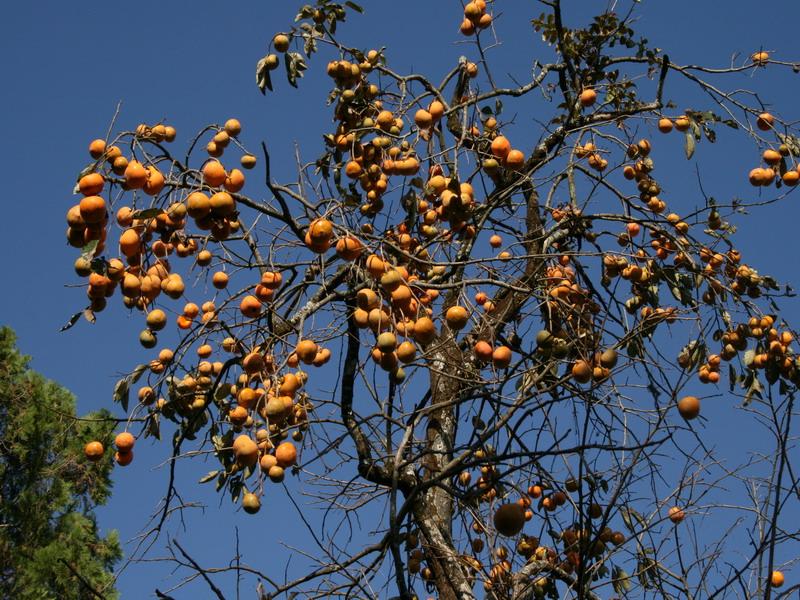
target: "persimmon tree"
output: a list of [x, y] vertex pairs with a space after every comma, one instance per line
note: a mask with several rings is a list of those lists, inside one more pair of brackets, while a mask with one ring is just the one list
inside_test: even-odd
[[[789, 292], [738, 249], [736, 228], [747, 228], [746, 208], [790, 198], [798, 181], [796, 125], [766, 109], [757, 91], [741, 88], [742, 75], [756, 88], [763, 69], [797, 72], [798, 66], [760, 51], [721, 67], [677, 64], [634, 31], [635, 1], [575, 25], [560, 0], [541, 1], [532, 17], [532, 36], [544, 40], [525, 80], [509, 80], [492, 61], [494, 44], [504, 36], [499, 2], [471, 1], [453, 14], [453, 35], [465, 41], [464, 56], [445, 73], [403, 73], [393, 70], [390, 51], [364, 49], [340, 39], [336, 25], [362, 7], [322, 0], [300, 8], [295, 25], [271, 39], [272, 52], [257, 62], [257, 84], [264, 93], [280, 87], [275, 68], [295, 87], [303, 75], [330, 79], [326, 108], [335, 121], [319, 148], [304, 148], [295, 173], [273, 173], [267, 146], [246, 148], [236, 118], [186, 137], [165, 123], [147, 124], [91, 142], [92, 162], [81, 172], [75, 192], [83, 197], [68, 211], [68, 241], [81, 251], [74, 270], [87, 281], [89, 321], [115, 296], [142, 321], [138, 340], [154, 355], [117, 384], [113, 397], [128, 412], [134, 437], [171, 435], [171, 473], [193, 457], [210, 457], [217, 465], [203, 480], [251, 514], [280, 493], [324, 501], [308, 571], [289, 578], [275, 561], [203, 569], [181, 546], [173, 559], [223, 597], [213, 578], [235, 569], [256, 579], [260, 597], [414, 597], [428, 593], [440, 598], [774, 597], [784, 581], [785, 553], [799, 533], [783, 509], [799, 491], [790, 457], [798, 366], [794, 334], [775, 301]], [[695, 178], [694, 155], [722, 151], [713, 144], [720, 132], [748, 140], [755, 169], [736, 175], [753, 200], [718, 201], [704, 195], [700, 176], [696, 198], [671, 197], [669, 178], [658, 173], [667, 135], [684, 137], [685, 177]], [[706, 402], [728, 403], [758, 436], [743, 462], [732, 465], [703, 435]], [[181, 504], [172, 476], [152, 538]], [[351, 513], [371, 510], [382, 518], [366, 533], [353, 533]], [[550, 112], [520, 121], [536, 95]], [[132, 440], [127, 436], [117, 457], [129, 463]], [[688, 90], [695, 108], [673, 95]]]

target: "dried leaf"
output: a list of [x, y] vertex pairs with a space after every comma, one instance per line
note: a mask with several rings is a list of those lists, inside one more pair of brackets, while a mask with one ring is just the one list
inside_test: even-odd
[[696, 142], [694, 137], [691, 132], [687, 131], [685, 134], [685, 151], [687, 160], [691, 159], [693, 155], [695, 150]]
[[80, 318], [84, 311], [79, 311], [70, 317], [69, 321], [65, 325], [61, 327], [59, 331], [62, 332], [67, 330], [71, 328]]

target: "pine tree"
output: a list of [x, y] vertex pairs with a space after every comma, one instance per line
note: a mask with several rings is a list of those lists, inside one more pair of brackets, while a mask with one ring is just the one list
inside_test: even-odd
[[93, 508], [106, 502], [110, 494], [112, 460], [90, 463], [83, 458], [82, 444], [91, 439], [99, 439], [108, 449], [115, 423], [106, 410], [77, 419], [75, 397], [65, 388], [28, 368], [29, 357], [20, 354], [16, 346], [16, 335], [8, 328], [3, 326], [0, 330], [0, 598], [77, 600], [102, 598], [110, 600], [118, 596], [114, 589], [113, 568], [122, 555], [116, 531], [104, 537], [98, 529]]

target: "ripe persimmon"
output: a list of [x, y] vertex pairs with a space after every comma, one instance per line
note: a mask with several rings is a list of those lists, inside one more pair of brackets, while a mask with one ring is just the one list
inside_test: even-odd
[[463, 328], [468, 322], [469, 318], [469, 314], [466, 308], [457, 305], [448, 308], [445, 314], [445, 321], [450, 329], [459, 330]]
[[288, 441], [279, 444], [275, 450], [275, 454], [277, 465], [285, 469], [295, 464], [297, 459], [297, 449], [293, 443]]
[[505, 159], [511, 150], [511, 145], [507, 138], [501, 135], [499, 135], [492, 140], [491, 145], [491, 151], [493, 155], [501, 159]]
[[154, 309], [149, 312], [146, 318], [146, 322], [149, 328], [154, 331], [158, 331], [162, 329], [166, 326], [167, 319], [166, 314], [163, 310], [159, 309]]
[[687, 420], [691, 420], [700, 415], [700, 400], [694, 396], [685, 396], [678, 401], [677, 406], [679, 412], [682, 417]]
[[296, 354], [301, 361], [307, 364], [311, 364], [315, 358], [318, 350], [318, 345], [311, 340], [305, 339], [298, 342], [298, 343], [295, 349]]
[[433, 340], [436, 335], [436, 330], [435, 325], [429, 317], [422, 317], [417, 319], [414, 326], [414, 337], [418, 342], [426, 344]]
[[491, 344], [482, 340], [475, 343], [473, 347], [473, 351], [477, 359], [482, 362], [488, 362], [492, 360], [494, 350]]
[[258, 513], [261, 507], [261, 502], [257, 495], [251, 492], [243, 494], [242, 503], [242, 507], [245, 512], [249, 514], [254, 514]]
[[94, 195], [95, 196], [86, 196], [80, 200], [79, 207], [80, 216], [86, 224], [96, 224], [102, 222], [106, 214], [106, 205], [105, 201], [102, 197]]
[[429, 104], [428, 111], [434, 121], [438, 121], [443, 116], [445, 108], [443, 104], [439, 100], [434, 100]]
[[114, 456], [114, 459], [119, 466], [123, 467], [129, 465], [133, 460], [134, 455], [133, 451], [125, 452], [125, 453], [117, 451]]
[[94, 139], [89, 145], [89, 153], [92, 158], [98, 159], [103, 155], [106, 149], [106, 142], [102, 139]]
[[94, 196], [100, 194], [104, 186], [104, 177], [99, 173], [89, 173], [80, 178], [78, 185], [80, 193], [86, 196]]
[[427, 129], [431, 127], [433, 123], [433, 117], [431, 113], [424, 109], [420, 109], [416, 111], [414, 118], [415, 124], [421, 129]]
[[681, 523], [685, 517], [685, 512], [680, 508], [676, 506], [672, 506], [668, 512], [668, 516], [671, 522], [675, 524]]
[[515, 149], [511, 149], [507, 154], [505, 158], [505, 163], [506, 167], [512, 170], [517, 170], [521, 169], [524, 165], [525, 159], [524, 153], [522, 151]]
[[223, 185], [227, 177], [227, 174], [222, 164], [216, 160], [209, 160], [203, 167], [202, 171], [204, 182], [211, 187], [218, 187]]
[[223, 289], [227, 287], [229, 279], [228, 275], [223, 271], [218, 271], [213, 274], [212, 279], [212, 283], [215, 288], [219, 289]]
[[210, 197], [209, 201], [211, 212], [214, 217], [230, 217], [236, 210], [236, 203], [232, 196], [227, 192], [217, 192]]
[[501, 345], [494, 349], [492, 356], [492, 361], [494, 366], [499, 369], [507, 368], [510, 364], [512, 357], [512, 352], [510, 348]]
[[769, 131], [774, 125], [774, 116], [767, 112], [765, 112], [758, 115], [756, 122], [758, 129], [765, 131]]
[[581, 105], [584, 107], [590, 107], [595, 103], [597, 98], [597, 94], [595, 90], [590, 88], [587, 88], [582, 91], [579, 97]]
[[224, 127], [224, 132], [228, 134], [231, 137], [237, 137], [241, 133], [242, 127], [239, 121], [234, 118], [230, 118], [225, 122]]
[[120, 453], [126, 453], [130, 452], [133, 448], [135, 444], [135, 438], [131, 433], [127, 432], [121, 432], [116, 436], [115, 441], [115, 445], [117, 449]]
[[154, 166], [151, 165], [147, 167], [147, 180], [142, 188], [145, 193], [151, 196], [155, 196], [159, 194], [165, 185], [165, 179], [162, 173]]
[[352, 236], [346, 236], [338, 240], [336, 244], [336, 251], [339, 256], [345, 260], [351, 261], [355, 260], [360, 256], [364, 249], [362, 243], [356, 238]]
[[251, 295], [246, 295], [242, 300], [240, 304], [240, 311], [245, 317], [252, 318], [256, 318], [261, 314], [262, 304], [258, 297]]
[[223, 184], [224, 188], [231, 193], [237, 193], [244, 187], [245, 181], [245, 176], [239, 169], [233, 168], [228, 174]]
[[103, 458], [104, 452], [104, 448], [101, 442], [97, 441], [89, 441], [84, 447], [84, 454], [88, 460], [93, 462], [97, 462]]
[[267, 272], [262, 273], [261, 280], [261, 285], [274, 290], [281, 286], [282, 280], [282, 275], [278, 272], [271, 272], [267, 271]]
[[579, 359], [574, 362], [570, 372], [572, 376], [578, 383], [587, 383], [591, 380], [593, 372], [591, 365], [585, 360]]
[[290, 41], [289, 37], [285, 34], [279, 33], [274, 36], [272, 41], [274, 49], [278, 52], [283, 53], [287, 51], [289, 47]]
[[125, 184], [128, 189], [140, 189], [144, 187], [147, 181], [148, 175], [147, 169], [139, 162], [135, 160], [131, 160], [127, 165], [124, 172]]
[[396, 352], [398, 359], [402, 362], [406, 364], [413, 362], [415, 360], [417, 351], [416, 347], [412, 342], [407, 340], [403, 342], [397, 347]]
[[240, 434], [233, 442], [233, 450], [237, 459], [241, 464], [248, 465], [254, 465], [258, 458], [258, 447], [255, 441], [253, 441], [247, 434]]
[[776, 588], [781, 586], [785, 583], [785, 578], [782, 572], [778, 570], [774, 570], [771, 575], [771, 585]]

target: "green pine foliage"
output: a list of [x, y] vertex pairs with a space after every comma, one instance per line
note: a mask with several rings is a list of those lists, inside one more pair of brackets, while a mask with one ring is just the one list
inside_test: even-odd
[[119, 597], [114, 588], [113, 568], [122, 555], [117, 533], [113, 531], [104, 537], [98, 529], [93, 508], [107, 501], [111, 488], [110, 473], [114, 462], [107, 457], [97, 463], [91, 463], [83, 457], [83, 445], [94, 438], [103, 442], [105, 449], [110, 447], [115, 424], [107, 410], [76, 418], [74, 396], [64, 388], [30, 369], [28, 357], [21, 355], [15, 346], [16, 337], [9, 328], [0, 327], [0, 598], [78, 600], [103, 598], [109, 600]]

